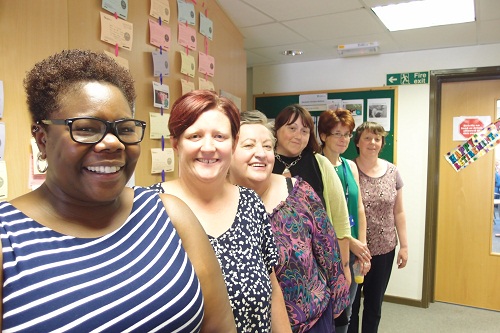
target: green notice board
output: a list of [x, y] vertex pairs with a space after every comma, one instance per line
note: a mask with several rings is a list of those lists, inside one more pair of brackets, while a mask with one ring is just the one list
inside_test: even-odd
[[[363, 121], [367, 121], [369, 109], [368, 108], [369, 100], [380, 99], [390, 99], [390, 105], [389, 116], [390, 129], [385, 128], [388, 133], [384, 147], [380, 153], [380, 157], [396, 164], [396, 150], [394, 137], [396, 132], [395, 123], [396, 125], [397, 111], [396, 109], [397, 87], [370, 88], [355, 90], [301, 92], [282, 94], [263, 94], [254, 96], [254, 108], [265, 113], [268, 118], [274, 119], [282, 109], [291, 104], [298, 104], [300, 95], [321, 94], [326, 94], [329, 100], [337, 99], [346, 100], [363, 100]], [[353, 137], [347, 150], [342, 156], [349, 159], [354, 159], [358, 155], [356, 151]], [[319, 116], [324, 110], [319, 111], [312, 111], [311, 114], [316, 122]]]

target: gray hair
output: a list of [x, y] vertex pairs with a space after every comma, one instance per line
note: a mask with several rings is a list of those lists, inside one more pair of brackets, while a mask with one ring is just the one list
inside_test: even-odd
[[269, 122], [269, 121], [265, 114], [260, 111], [256, 110], [248, 110], [240, 113], [241, 121], [241, 126], [248, 124], [259, 124], [264, 126], [269, 131], [273, 144], [273, 148], [276, 144], [276, 139], [274, 133], [274, 127], [273, 123]]

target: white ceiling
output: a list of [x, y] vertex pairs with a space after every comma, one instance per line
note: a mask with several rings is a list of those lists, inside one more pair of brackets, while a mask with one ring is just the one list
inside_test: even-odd
[[[247, 53], [247, 67], [319, 60], [338, 58], [337, 48], [338, 44], [347, 44], [371, 42], [378, 42], [380, 46], [379, 54], [453, 47], [500, 43], [500, 0], [475, 0], [476, 22], [393, 32], [389, 32], [372, 11], [371, 7], [393, 3], [405, 2], [409, 0], [216, 0], [244, 36], [244, 46]], [[299, 56], [284, 56], [281, 52], [296, 48], [305, 52]]]

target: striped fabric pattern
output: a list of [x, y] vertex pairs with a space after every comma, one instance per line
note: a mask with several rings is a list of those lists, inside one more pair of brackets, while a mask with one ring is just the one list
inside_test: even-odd
[[7, 202], [0, 203], [0, 231], [3, 250], [3, 272], [4, 276], [3, 293], [3, 332], [199, 332], [203, 316], [203, 300], [198, 279], [176, 232], [157, 193], [136, 186], [134, 190], [134, 203], [129, 219], [117, 230], [100, 238], [78, 238], [58, 233], [32, 220]]

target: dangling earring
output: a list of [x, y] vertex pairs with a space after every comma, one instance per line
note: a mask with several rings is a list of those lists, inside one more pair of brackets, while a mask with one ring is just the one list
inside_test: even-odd
[[[48, 164], [46, 160], [42, 158], [42, 153], [40, 152], [38, 152], [37, 157], [36, 166], [39, 173], [44, 173], [46, 172], [48, 168]], [[43, 168], [42, 168], [40, 164], [44, 165], [43, 166]]]

